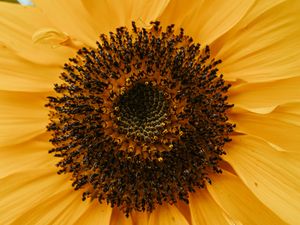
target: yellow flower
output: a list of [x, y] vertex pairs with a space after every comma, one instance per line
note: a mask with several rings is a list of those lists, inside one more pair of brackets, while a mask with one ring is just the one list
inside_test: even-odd
[[[0, 224], [94, 224], [109, 225], [118, 224], [177, 225], [194, 224], [299, 224], [300, 200], [300, 151], [300, 0], [252, 0], [238, 1], [234, 0], [192, 1], [159, 0], [109, 1], [87, 0], [82, 1], [52, 0], [34, 0], [34, 6], [27, 7], [0, 2], [0, 99], [1, 103], [0, 120], [0, 160], [1, 164], [0, 177]], [[164, 30], [171, 24], [175, 24], [174, 34], [180, 34], [180, 27], [184, 28], [185, 33], [202, 46], [209, 45], [211, 53], [211, 58], [222, 59], [222, 63], [217, 66], [225, 81], [233, 86], [226, 93], [229, 97], [228, 102], [235, 105], [226, 111], [229, 121], [237, 126], [233, 132], [222, 123], [223, 127], [233, 140], [224, 146], [225, 154], [217, 165], [223, 170], [222, 174], [211, 173], [207, 174], [213, 182], [200, 189], [194, 186], [195, 192], [189, 192], [188, 205], [181, 200], [172, 205], [163, 200], [162, 205], [156, 204], [154, 210], [147, 212], [130, 211], [128, 219], [124, 213], [124, 209], [112, 206], [104, 201], [82, 201], [82, 194], [85, 189], [75, 191], [72, 187], [72, 182], [79, 181], [75, 174], [70, 182], [71, 173], [58, 175], [56, 165], [60, 160], [47, 152], [50, 148], [62, 146], [53, 141], [49, 143], [50, 136], [46, 129], [50, 130], [49, 111], [44, 105], [48, 103], [47, 96], [58, 96], [53, 90], [53, 84], [62, 83], [59, 78], [65, 63], [72, 66], [65, 70], [69, 77], [76, 65], [83, 66], [82, 62], [70, 64], [68, 59], [75, 57], [77, 51], [83, 47], [94, 50], [100, 34], [107, 34], [124, 25], [130, 31], [132, 21], [136, 21], [136, 27], [145, 27], [148, 35], [159, 35], [152, 29], [151, 21], [160, 21]], [[169, 136], [177, 140], [183, 140], [186, 134], [175, 125], [179, 124], [185, 127], [184, 120], [173, 116], [169, 126], [166, 121], [160, 124], [176, 131]], [[154, 144], [159, 138], [159, 145], [169, 157], [176, 148], [169, 141], [168, 136], [150, 137], [154, 139]], [[62, 118], [56, 106], [62, 106], [56, 103], [50, 105], [52, 125], [59, 124], [55, 119]], [[179, 98], [178, 102], [169, 102], [176, 108], [190, 109]], [[165, 160], [160, 153], [152, 156], [158, 165], [163, 165]], [[126, 122], [132, 121], [114, 111], [124, 110], [121, 103], [113, 112]], [[138, 91], [140, 87], [133, 86], [128, 92], [126, 88], [120, 92], [132, 93]], [[137, 150], [142, 151], [137, 143], [130, 144], [125, 147]], [[152, 95], [161, 93], [151, 86], [149, 90]], [[59, 138], [60, 130], [56, 128], [52, 137]], [[130, 97], [120, 97], [119, 102], [126, 102]], [[65, 170], [71, 170], [67, 163], [62, 166]], [[109, 133], [107, 128], [107, 135], [115, 139], [114, 133]], [[168, 143], [169, 150], [163, 149], [165, 142]], [[130, 154], [124, 153], [130, 162]], [[91, 170], [79, 172], [90, 174]], [[90, 55], [82, 49], [84, 56]], [[132, 204], [124, 203], [127, 208]], [[171, 92], [171, 99], [176, 99]], [[104, 199], [112, 199], [106, 195]], [[67, 119], [73, 117], [67, 114]]]

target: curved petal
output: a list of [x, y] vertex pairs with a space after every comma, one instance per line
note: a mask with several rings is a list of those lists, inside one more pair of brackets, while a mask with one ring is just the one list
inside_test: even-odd
[[108, 225], [111, 223], [109, 222], [111, 217], [112, 211], [111, 207], [103, 203], [104, 204], [99, 204], [96, 200], [89, 204], [89, 205], [87, 209], [83, 215], [74, 223], [74, 225], [91, 224], [95, 224]]
[[186, 1], [180, 0], [177, 1], [171, 0], [168, 4], [165, 9], [162, 13], [158, 18], [158, 19], [162, 24], [163, 26], [167, 26], [171, 24], [175, 24], [177, 29], [182, 26], [184, 20], [187, 16], [191, 14], [197, 9], [201, 8], [202, 4], [203, 4], [204, 0], [190, 0], [188, 4], [187, 5]]
[[[47, 212], [52, 222], [50, 223], [53, 224], [59, 225], [62, 224], [74, 224], [80, 217], [84, 213], [88, 210], [90, 209], [90, 204], [87, 202], [83, 202], [81, 198], [82, 197], [80, 191], [68, 190], [67, 192], [67, 196], [63, 196], [63, 198], [56, 205], [60, 204], [61, 210], [57, 210], [55, 211], [59, 213], [58, 214], [54, 216], [52, 212]], [[45, 221], [47, 218], [43, 217], [43, 220], [38, 221], [42, 224], [46, 224], [46, 223], [40, 221]], [[44, 203], [40, 205], [43, 207], [48, 206]], [[62, 209], [63, 205], [64, 202], [66, 206]], [[40, 206], [37, 206], [39, 211], [40, 210]], [[37, 212], [33, 210], [34, 215]], [[53, 202], [53, 200], [51, 197], [51, 201]]]
[[195, 41], [205, 45], [210, 43], [223, 34], [235, 25], [243, 16], [251, 6], [254, 1], [247, 1], [241, 4], [237, 1], [232, 0], [226, 1], [220, 1], [216, 0], [210, 1], [206, 0], [198, 1], [189, 1], [188, 4], [184, 1], [171, 1], [164, 12], [159, 18], [165, 26], [171, 24], [175, 24], [177, 28], [182, 27], [184, 28], [187, 34], [192, 36]]
[[70, 189], [71, 185], [66, 177], [62, 175], [58, 176], [55, 171], [54, 165], [53, 168], [49, 168], [41, 170], [30, 170], [17, 173], [11, 175], [0, 179], [0, 199], [1, 197], [0, 206], [0, 214], [2, 215], [0, 218], [0, 224], [9, 224], [24, 213], [30, 208], [32, 208], [43, 202], [48, 198], [60, 192]]
[[0, 51], [3, 51], [8, 48], [12, 50], [15, 54], [20, 56], [27, 60], [42, 64], [51, 65], [55, 64], [60, 66], [67, 59], [74, 54], [74, 50], [65, 46], [61, 46], [54, 48], [48, 45], [43, 45], [35, 44], [32, 39], [33, 34], [39, 29], [53, 25], [47, 20], [43, 14], [38, 8], [34, 7], [27, 7], [16, 4], [4, 3], [1, 0], [0, 5], [0, 34], [1, 32], [0, 41]]
[[207, 186], [209, 192], [213, 198], [222, 209], [235, 220], [236, 220], [243, 224], [256, 224], [258, 225], [263, 224], [267, 225], [280, 224], [285, 224], [281, 219], [257, 199], [249, 189], [235, 176], [224, 171], [222, 175], [212, 175], [213, 184]]
[[166, 204], [165, 205], [159, 206], [150, 214], [148, 225], [167, 225], [165, 224], [172, 225], [187, 225], [189, 224], [186, 220], [185, 218], [175, 206], [171, 206]]
[[[291, 151], [300, 152], [300, 126], [286, 121], [284, 120], [285, 114], [281, 114], [274, 111], [270, 113], [266, 114], [260, 114], [254, 113], [239, 109], [240, 110], [236, 109], [230, 114], [230, 118], [237, 126], [235, 130], [242, 133], [247, 134], [261, 138], [270, 143], [279, 146], [282, 150], [287, 151]], [[300, 116], [298, 116], [298, 121], [300, 118]]]
[[[110, 225], [131, 225], [133, 224], [132, 219], [131, 217], [126, 217], [123, 212], [121, 212], [118, 208], [114, 208], [112, 211], [111, 220], [109, 224]], [[139, 223], [142, 225], [144, 224]]]
[[213, 52], [215, 57], [223, 60], [223, 62], [219, 67], [220, 71], [225, 75], [226, 79], [231, 80], [242, 79], [251, 82], [257, 82], [268, 81], [299, 76], [300, 72], [300, 29], [299, 25], [300, 21], [300, 2], [296, 0], [288, 1], [257, 1], [256, 5], [240, 23], [234, 29], [223, 36], [212, 45]]
[[0, 91], [0, 103], [1, 101], [0, 110], [0, 119], [1, 123], [0, 132], [1, 133], [0, 140], [0, 146], [11, 145], [21, 143], [34, 137], [45, 132], [46, 127], [48, 119], [47, 118], [47, 110], [44, 106], [48, 93], [42, 93], [16, 92]]
[[97, 21], [93, 21], [91, 17], [84, 7], [82, 1], [78, 0], [71, 1], [65, 0], [54, 0], [50, 1], [38, 0], [34, 0], [36, 7], [42, 10], [42, 11], [51, 22], [61, 31], [90, 46], [95, 46], [98, 35], [99, 35], [96, 30], [96, 25]]
[[235, 137], [233, 143], [229, 144], [227, 153], [224, 157], [234, 168], [243, 181], [254, 194], [280, 217], [288, 223], [291, 224], [296, 224], [299, 222], [300, 200], [300, 194], [299, 190], [300, 184], [300, 154], [275, 151], [266, 143], [259, 139], [247, 136], [241, 136], [239, 137]]
[[58, 82], [59, 75], [62, 70], [60, 66], [52, 65], [44, 65], [36, 64], [18, 56], [12, 51], [8, 49], [2, 49], [0, 52], [0, 78], [1, 76], [0, 90], [16, 91], [37, 92], [49, 91], [53, 89], [53, 84]]
[[56, 158], [46, 152], [53, 147], [51, 145], [48, 141], [49, 137], [43, 137], [41, 136], [16, 145], [6, 146], [0, 148], [1, 167], [0, 172], [0, 178], [19, 172], [37, 169], [35, 170], [50, 168], [57, 163], [57, 158]]
[[[191, 35], [195, 41], [200, 43], [204, 45], [208, 45], [221, 36], [229, 30], [238, 23], [241, 19], [247, 12], [253, 4], [255, 0], [249, 0], [242, 3], [238, 1], [232, 0], [221, 1], [219, 0], [204, 0], [198, 7], [194, 7], [190, 13], [184, 17], [183, 21], [180, 25], [186, 30], [187, 34]], [[173, 16], [177, 17], [177, 12]], [[172, 24], [172, 20], [168, 22]]]
[[225, 213], [217, 204], [212, 198], [206, 189], [204, 190], [198, 190], [194, 193], [190, 194], [190, 206], [192, 217], [192, 224], [215, 225], [224, 225], [229, 224], [226, 217]]
[[97, 32], [100, 33], [106, 33], [120, 26], [131, 26], [131, 22], [136, 21], [139, 25], [148, 26], [150, 21], [154, 21], [163, 11], [169, 2], [169, 0], [151, 0], [153, 1], [145, 0], [142, 1], [138, 0], [121, 1], [115, 0], [107, 1], [101, 0], [84, 0], [82, 2], [85, 7], [92, 17], [95, 22], [96, 20]]
[[299, 89], [300, 81], [300, 76], [297, 77], [275, 81], [270, 82], [256, 83], [246, 83], [234, 86], [229, 90], [229, 101], [235, 104], [235, 105], [251, 111], [258, 112], [262, 109], [266, 109], [266, 111], [272, 111], [275, 107], [286, 103], [299, 101], [300, 97], [300, 87]]
[[187, 202], [182, 201], [178, 201], [175, 205], [178, 209], [181, 214], [185, 217], [186, 221], [190, 224], [192, 224], [192, 221], [190, 208], [189, 204], [185, 203]]
[[300, 126], [300, 102], [292, 102], [282, 105], [278, 106], [272, 113], [274, 115], [279, 118], [279, 117], [283, 120], [289, 123], [294, 124]]
[[[67, 190], [50, 197], [41, 203], [26, 212], [12, 223], [16, 225], [23, 224], [58, 224], [75, 224], [75, 222], [80, 222], [80, 218], [84, 218], [84, 224], [95, 224], [95, 222], [99, 221], [99, 224], [107, 225], [109, 224], [106, 217], [110, 217], [110, 212], [108, 209], [106, 214], [101, 211], [97, 210], [94, 215], [93, 219], [85, 214], [91, 214], [91, 212], [87, 213], [89, 210], [93, 211], [92, 207], [98, 208], [98, 205], [94, 205], [92, 206], [88, 203], [82, 202], [80, 192], [74, 192], [74, 190]], [[83, 224], [82, 220], [79, 224]]]
[[[62, 221], [59, 221], [61, 213], [66, 211], [71, 204], [75, 201], [77, 197], [81, 198], [75, 194], [72, 194], [73, 190], [65, 190], [45, 199], [44, 201], [37, 205], [32, 207], [28, 207], [28, 210], [14, 220], [11, 224], [13, 225], [26, 224], [30, 225], [31, 224], [63, 224]], [[73, 214], [75, 217], [79, 215]], [[69, 220], [67, 224], [71, 224]]]
[[141, 212], [133, 211], [135, 212], [131, 212], [131, 216], [132, 222], [133, 225], [148, 225], [148, 224], [150, 213], [146, 212]]

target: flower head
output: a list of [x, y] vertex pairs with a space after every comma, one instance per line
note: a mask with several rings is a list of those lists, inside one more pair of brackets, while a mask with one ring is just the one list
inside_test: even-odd
[[33, 7], [0, 3], [1, 58], [1, 119], [3, 123], [1, 145], [1, 193], [0, 214], [5, 216], [0, 221], [5, 224], [53, 224], [233, 224], [296, 224], [299, 219], [299, 139], [300, 97], [299, 84], [300, 52], [299, 1], [246, 1], [241, 4], [236, 1], [158, 1], [117, 2], [81, 1], [73, 2], [36, 0]]

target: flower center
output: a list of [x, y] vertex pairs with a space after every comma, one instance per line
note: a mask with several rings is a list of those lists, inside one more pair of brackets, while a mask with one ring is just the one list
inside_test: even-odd
[[116, 104], [115, 110], [115, 114], [117, 118], [116, 124], [118, 125], [119, 132], [125, 134], [128, 139], [132, 138], [135, 142], [154, 143], [158, 141], [158, 137], [161, 136], [166, 125], [168, 117], [169, 111], [169, 105], [164, 96], [164, 92], [156, 88], [151, 85], [143, 83], [136, 83], [132, 88], [122, 95]]
[[112, 207], [117, 206], [127, 215], [133, 210], [152, 212], [157, 204], [165, 202], [173, 204], [180, 200], [188, 202], [188, 193], [205, 186], [206, 182], [210, 183], [209, 174], [213, 172], [221, 173], [219, 164], [225, 143], [231, 140], [229, 136], [235, 126], [227, 122], [226, 110], [233, 106], [227, 103], [226, 92], [230, 86], [226, 84], [216, 67], [221, 61], [210, 58], [209, 46], [201, 48], [199, 44], [194, 44], [191, 38], [185, 35], [182, 28], [179, 34], [175, 34], [172, 24], [163, 32], [159, 22], [152, 22], [152, 29], [137, 28], [134, 22], [130, 31], [122, 26], [108, 36], [100, 35], [101, 42], [97, 42], [97, 48], [81, 48], [75, 58], [64, 65], [65, 72], [61, 73], [62, 84], [55, 86], [56, 96], [49, 97], [50, 123], [47, 128], [52, 134], [51, 142], [55, 147], [49, 151], [62, 159], [57, 165], [60, 169], [57, 173], [71, 173], [75, 190], [84, 189], [83, 200], [90, 198], [108, 202]]

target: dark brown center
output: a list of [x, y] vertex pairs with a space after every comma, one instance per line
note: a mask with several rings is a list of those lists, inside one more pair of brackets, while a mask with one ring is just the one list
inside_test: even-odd
[[82, 48], [75, 57], [65, 64], [65, 72], [61, 73], [62, 84], [55, 86], [56, 95], [49, 97], [50, 123], [47, 128], [52, 134], [51, 142], [55, 148], [49, 151], [62, 159], [57, 165], [60, 169], [57, 173], [71, 173], [74, 189], [84, 189], [83, 200], [89, 198], [108, 202], [112, 207], [117, 206], [127, 215], [133, 210], [152, 212], [157, 204], [165, 202], [173, 204], [180, 200], [188, 202], [188, 193], [205, 186], [206, 182], [210, 183], [209, 174], [213, 172], [221, 173], [219, 164], [225, 143], [230, 141], [229, 136], [235, 126], [227, 122], [226, 111], [233, 106], [227, 103], [226, 93], [230, 85], [226, 84], [216, 67], [222, 61], [211, 58], [208, 46], [201, 48], [200, 44], [194, 44], [191, 37], [184, 35], [183, 29], [176, 35], [174, 31], [174, 25], [170, 25], [164, 32], [158, 22], [152, 22], [152, 29], [137, 28], [134, 22], [130, 31], [124, 27], [118, 28], [115, 33], [111, 32], [109, 36], [101, 35], [96, 48]]

